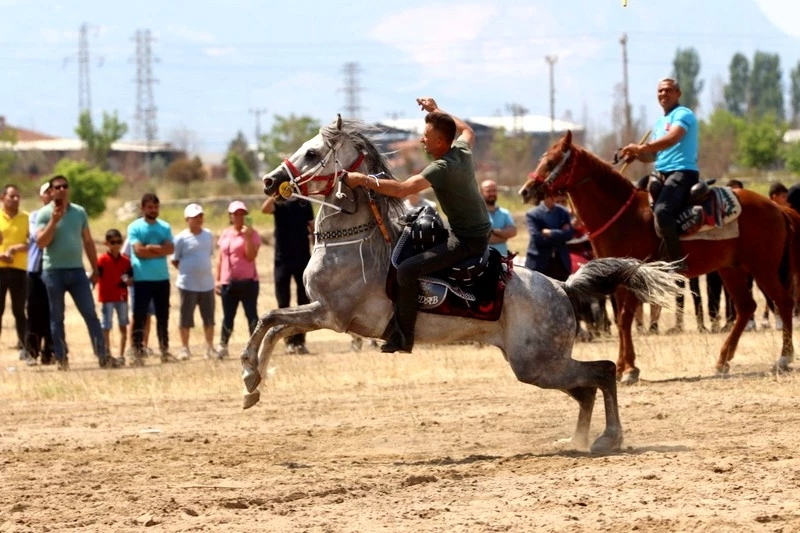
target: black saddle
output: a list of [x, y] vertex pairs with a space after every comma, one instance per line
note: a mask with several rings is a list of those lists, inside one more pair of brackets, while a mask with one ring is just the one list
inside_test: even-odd
[[[506, 278], [511, 274], [511, 259], [502, 257], [495, 249], [487, 247], [482, 254], [467, 258], [446, 269], [426, 275], [419, 280], [418, 304], [420, 309], [427, 312], [475, 318], [485, 320], [498, 320], [501, 311]], [[395, 273], [397, 266], [406, 259], [447, 241], [449, 232], [438, 213], [430, 207], [421, 207], [409, 211], [398, 220], [404, 228], [392, 254], [392, 268], [387, 279], [387, 293], [393, 301], [396, 297], [397, 286]]]
[[[721, 227], [723, 223], [723, 211], [719, 204], [719, 196], [714, 193], [716, 179], [705, 180], [701, 179], [691, 187], [689, 195], [685, 203], [681, 208], [677, 217], [679, 235], [689, 235], [698, 231], [705, 225]], [[647, 187], [652, 203], [655, 203], [663, 188], [665, 177], [661, 172], [653, 171], [647, 181]]]
[[[398, 220], [405, 229], [392, 256], [392, 263], [396, 266], [407, 258], [425, 251], [436, 245], [446, 242], [449, 237], [449, 233], [439, 214], [431, 207], [423, 206], [409, 211]], [[429, 277], [446, 280], [465, 288], [471, 287], [485, 272], [489, 264], [490, 250], [488, 246], [482, 254], [466, 258], [447, 269], [431, 274]]]

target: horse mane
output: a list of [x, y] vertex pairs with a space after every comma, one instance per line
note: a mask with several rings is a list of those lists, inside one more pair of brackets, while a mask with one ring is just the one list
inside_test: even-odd
[[[368, 136], [373, 135], [378, 135], [384, 132], [379, 127], [367, 124], [361, 120], [343, 118], [341, 130], [337, 126], [336, 121], [320, 129], [320, 134], [330, 143], [334, 143], [344, 136], [350, 140], [358, 151], [364, 153], [369, 173], [374, 174], [384, 173], [381, 179], [389, 179], [397, 181], [384, 154], [378, 148]], [[396, 218], [405, 212], [403, 200], [378, 194], [375, 199], [382, 216], [391, 230], [397, 225], [393, 223]]]
[[583, 147], [573, 145], [573, 150], [576, 150], [583, 160], [585, 167], [586, 174], [599, 181], [603, 184], [603, 188], [608, 191], [610, 195], [626, 197], [631, 194], [631, 190], [635, 187], [632, 182], [617, 171], [611, 165]]

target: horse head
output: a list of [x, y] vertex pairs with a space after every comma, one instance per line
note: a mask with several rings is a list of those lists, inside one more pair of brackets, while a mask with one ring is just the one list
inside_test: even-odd
[[526, 182], [518, 192], [524, 202], [528, 202], [541, 190], [548, 190], [552, 191], [568, 189], [572, 180], [571, 165], [568, 165], [574, 152], [574, 147], [572, 143], [572, 134], [570, 130], [565, 135], [548, 149], [541, 157], [535, 170], [530, 173]]
[[343, 120], [340, 114], [330, 125], [321, 128], [318, 134], [304, 143], [296, 152], [286, 159], [277, 167], [262, 178], [265, 195], [280, 198], [288, 198], [297, 190], [304, 195], [317, 195], [328, 196], [346, 172], [358, 169], [364, 161], [365, 155], [358, 147], [346, 130], [348, 123]]

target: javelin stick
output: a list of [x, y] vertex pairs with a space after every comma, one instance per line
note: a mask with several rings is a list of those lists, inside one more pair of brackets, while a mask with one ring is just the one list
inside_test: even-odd
[[[652, 130], [652, 129], [646, 132], [638, 144], [643, 144], [650, 137]], [[621, 168], [620, 169], [620, 174], [624, 174], [625, 171], [630, 162], [631, 161], [625, 161]]]

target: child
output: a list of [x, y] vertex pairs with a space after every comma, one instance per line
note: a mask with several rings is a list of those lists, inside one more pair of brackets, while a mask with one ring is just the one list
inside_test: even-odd
[[129, 258], [121, 254], [121, 250], [123, 241], [121, 233], [116, 229], [111, 229], [106, 232], [105, 241], [108, 251], [98, 258], [98, 299], [102, 307], [102, 326], [107, 346], [110, 352], [110, 333], [114, 311], [116, 311], [120, 335], [120, 360], [124, 362], [125, 349], [127, 338], [127, 327], [129, 322], [128, 301], [128, 287], [133, 283], [132, 266]]

